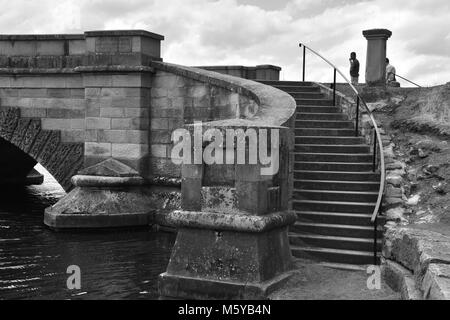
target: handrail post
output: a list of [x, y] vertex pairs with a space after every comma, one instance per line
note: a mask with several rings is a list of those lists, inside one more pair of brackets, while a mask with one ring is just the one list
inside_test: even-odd
[[377, 221], [378, 217], [377, 215], [374, 222], [374, 236], [373, 253], [374, 265], [377, 265], [377, 250], [378, 252], [377, 243], [377, 223], [378, 225]]
[[303, 80], [301, 81], [305, 82], [305, 64], [306, 52], [306, 48], [307, 47], [303, 46], [303, 73], [302, 78]]
[[376, 149], [377, 145], [376, 141], [377, 141], [376, 129], [374, 127], [374, 136], [373, 138], [374, 142], [373, 159], [373, 172], [377, 171], [376, 170], [376, 154], [377, 156]]
[[360, 99], [358, 94], [357, 99], [356, 108], [355, 125], [355, 137], [359, 136], [358, 135], [358, 133], [359, 127], [358, 129], [359, 123], [359, 111]]
[[336, 68], [334, 68], [334, 73], [333, 88], [333, 106], [336, 106]]

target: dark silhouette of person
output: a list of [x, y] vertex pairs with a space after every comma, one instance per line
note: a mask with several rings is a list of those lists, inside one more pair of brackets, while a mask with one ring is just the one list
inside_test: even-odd
[[359, 74], [359, 62], [356, 58], [356, 54], [355, 52], [351, 52], [349, 62], [350, 60], [350, 69], [351, 83], [354, 84], [358, 84]]

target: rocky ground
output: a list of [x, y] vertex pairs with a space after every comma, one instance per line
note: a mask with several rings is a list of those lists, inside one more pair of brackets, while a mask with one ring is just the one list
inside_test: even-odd
[[415, 287], [421, 290], [424, 298], [450, 299], [450, 140], [450, 83], [443, 86], [415, 90], [396, 88], [381, 93], [373, 91], [368, 94], [369, 105], [386, 135], [384, 146], [386, 156], [387, 182], [384, 203], [384, 214], [387, 218], [384, 252], [385, 258], [405, 267], [415, 281]]

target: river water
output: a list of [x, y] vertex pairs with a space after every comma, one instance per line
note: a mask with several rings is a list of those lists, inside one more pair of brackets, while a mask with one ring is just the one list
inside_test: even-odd
[[[157, 276], [165, 270], [175, 238], [174, 234], [144, 230], [127, 230], [76, 232], [55, 232], [48, 229], [43, 223], [43, 213], [45, 208], [55, 202], [65, 193], [51, 176], [45, 174], [45, 184], [38, 186], [1, 188], [0, 193], [0, 299], [157, 299]], [[67, 279], [72, 275], [67, 273], [67, 268], [72, 265], [79, 266], [81, 273], [81, 289], [69, 290], [67, 286]]]

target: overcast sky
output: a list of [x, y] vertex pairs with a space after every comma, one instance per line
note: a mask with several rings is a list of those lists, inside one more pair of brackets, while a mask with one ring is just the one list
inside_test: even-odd
[[[0, 31], [6, 34], [29, 33], [78, 33], [88, 30], [117, 29], [143, 29], [165, 35], [162, 48], [164, 61], [188, 65], [243, 65], [272, 64], [282, 66], [282, 79], [299, 79], [301, 71], [301, 55], [298, 43], [303, 42], [311, 46], [348, 73], [348, 56], [351, 51], [356, 51], [361, 64], [360, 75], [364, 77], [366, 42], [361, 30], [376, 28], [387, 28], [394, 33], [388, 41], [388, 56], [398, 73], [422, 85], [442, 84], [450, 81], [450, 0], [272, 0], [80, 0], [76, 1], [58, 0], [1, 0]], [[309, 58], [307, 62], [307, 80], [329, 81], [333, 78], [331, 71], [317, 59]]]

